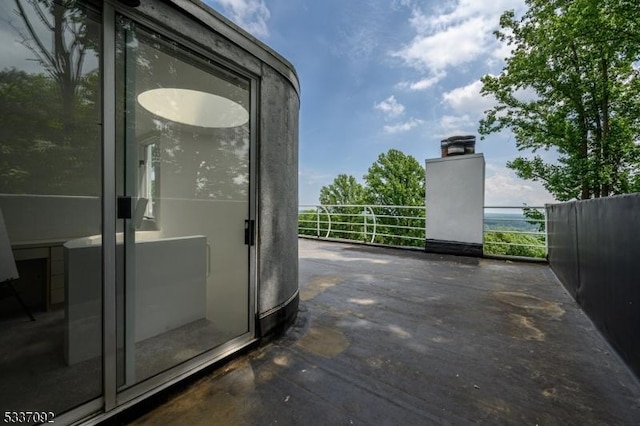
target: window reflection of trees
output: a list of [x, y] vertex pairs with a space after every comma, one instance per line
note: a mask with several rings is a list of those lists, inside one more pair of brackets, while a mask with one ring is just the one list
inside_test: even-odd
[[29, 70], [16, 68], [15, 63], [5, 64], [0, 72], [0, 149], [0, 192], [18, 194], [98, 195], [100, 187], [100, 103], [98, 63], [99, 26], [91, 10], [74, 3], [45, 0], [14, 0], [13, 16], [0, 23], [5, 32], [10, 32], [24, 48], [21, 53], [38, 65]]
[[[129, 117], [130, 122], [136, 122], [136, 133], [154, 132], [158, 134], [160, 181], [163, 197], [178, 198], [247, 201], [249, 181], [249, 124], [228, 128], [205, 128], [177, 123], [154, 115], [136, 103], [135, 120]], [[203, 59], [190, 54], [183, 48], [159, 37], [145, 34], [136, 28], [130, 21], [120, 23], [128, 32], [125, 49], [135, 58], [136, 78], [128, 82], [136, 87], [130, 89], [137, 94], [149, 89], [161, 87], [199, 90], [227, 97], [249, 110], [249, 87], [248, 82], [214, 66], [203, 65]], [[174, 181], [167, 186], [161, 182], [169, 180]]]
[[173, 123], [165, 123], [160, 127], [160, 158], [161, 180], [170, 179], [184, 183], [184, 185], [172, 186], [164, 192], [164, 196], [175, 198], [228, 200], [245, 201], [248, 194], [249, 172], [249, 126], [245, 125], [233, 128], [199, 131], [190, 126]]

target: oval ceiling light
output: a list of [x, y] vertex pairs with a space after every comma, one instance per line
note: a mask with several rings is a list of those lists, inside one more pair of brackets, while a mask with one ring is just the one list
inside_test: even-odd
[[146, 91], [138, 95], [137, 99], [141, 106], [153, 114], [171, 121], [194, 126], [210, 128], [221, 128], [236, 127], [247, 123], [249, 116], [248, 111], [241, 105], [229, 99], [209, 93], [189, 89], [169, 88], [159, 88]]

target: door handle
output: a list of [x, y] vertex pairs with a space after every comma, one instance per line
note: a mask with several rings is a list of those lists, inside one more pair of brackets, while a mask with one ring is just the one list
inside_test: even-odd
[[255, 220], [245, 220], [244, 236], [245, 244], [252, 246], [255, 244]]
[[118, 196], [117, 203], [117, 219], [131, 219], [133, 216], [133, 198], [130, 196]]

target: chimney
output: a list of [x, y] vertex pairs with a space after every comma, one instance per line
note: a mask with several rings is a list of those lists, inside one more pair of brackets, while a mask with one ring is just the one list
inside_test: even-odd
[[463, 135], [461, 136], [452, 136], [441, 141], [441, 156], [442, 158], [455, 155], [474, 154], [475, 152], [475, 145], [476, 139], [474, 135]]

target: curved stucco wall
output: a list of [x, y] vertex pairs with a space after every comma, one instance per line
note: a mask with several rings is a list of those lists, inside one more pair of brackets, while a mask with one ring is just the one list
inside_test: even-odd
[[298, 252], [297, 229], [298, 181], [298, 121], [299, 99], [294, 87], [268, 66], [263, 66], [261, 93], [260, 148], [259, 147], [260, 187], [258, 217], [259, 223], [259, 316], [262, 320], [292, 302], [298, 291]]
[[257, 182], [256, 205], [257, 209], [256, 276], [258, 335], [263, 335], [288, 318], [297, 307], [298, 277], [297, 209], [298, 201], [298, 143], [299, 83], [293, 66], [272, 50], [206, 6], [189, 0], [174, 0], [167, 2], [143, 2], [137, 10], [142, 20], [155, 21], [166, 26], [170, 17], [170, 26], [183, 37], [228, 64], [256, 77], [258, 81], [257, 105], [258, 123], [256, 148], [257, 152], [254, 182]]

